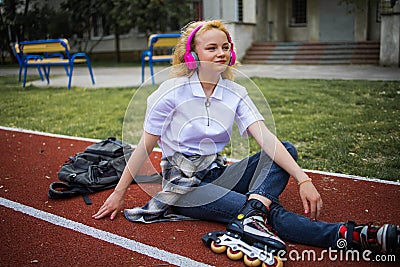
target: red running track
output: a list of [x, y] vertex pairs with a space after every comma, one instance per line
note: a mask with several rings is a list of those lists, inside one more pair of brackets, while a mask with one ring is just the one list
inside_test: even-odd
[[[224, 255], [216, 255], [202, 244], [201, 237], [206, 232], [224, 230], [224, 225], [210, 222], [194, 221], [159, 223], [148, 225], [128, 222], [121, 214], [113, 221], [106, 219], [96, 221], [91, 218], [109, 194], [110, 190], [90, 195], [93, 205], [85, 205], [82, 198], [78, 197], [66, 200], [48, 200], [47, 193], [49, 184], [57, 180], [57, 172], [68, 156], [84, 150], [92, 142], [88, 140], [1, 128], [0, 133], [0, 217], [1, 241], [0, 266], [209, 266], [244, 266], [242, 261], [233, 262]], [[328, 221], [344, 221], [351, 219], [359, 222], [400, 223], [400, 184], [390, 184], [340, 177], [336, 175], [309, 173], [324, 199], [324, 209], [320, 219]], [[332, 252], [331, 257], [318, 248], [289, 243], [287, 259], [283, 266], [399, 266], [400, 256], [397, 254], [397, 262], [364, 261], [361, 254], [358, 261], [350, 255], [346, 261], [346, 255]], [[292, 178], [281, 198], [282, 203], [287, 209], [300, 213], [302, 209], [296, 184]], [[150, 197], [137, 185], [131, 185], [125, 199], [126, 208], [143, 205]], [[303, 254], [302, 260], [296, 260], [296, 254]], [[375, 259], [370, 255], [368, 259]]]

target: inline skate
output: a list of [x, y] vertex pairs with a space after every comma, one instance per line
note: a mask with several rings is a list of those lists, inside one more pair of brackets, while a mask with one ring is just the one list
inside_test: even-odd
[[398, 254], [400, 249], [400, 227], [392, 224], [384, 224], [381, 226], [373, 225], [372, 223], [364, 224], [357, 224], [352, 221], [348, 221], [344, 226], [344, 228], [341, 232], [342, 237], [347, 241], [347, 249], [369, 250], [372, 252], [377, 253], [381, 253], [385, 254], [392, 253]]
[[203, 243], [216, 253], [226, 253], [228, 257], [233, 260], [238, 260], [242, 258], [247, 266], [278, 267], [283, 266], [283, 262], [277, 255], [280, 250], [286, 251], [286, 245], [276, 234], [267, 222], [268, 214], [268, 210], [263, 203], [256, 199], [252, 199], [247, 201], [238, 214], [227, 226], [227, 232], [210, 232], [202, 236]]

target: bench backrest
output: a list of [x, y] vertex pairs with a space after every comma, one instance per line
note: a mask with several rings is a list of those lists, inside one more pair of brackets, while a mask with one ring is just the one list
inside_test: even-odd
[[177, 33], [178, 34], [154, 34], [150, 35], [148, 42], [148, 44], [149, 50], [153, 50], [154, 47], [172, 47], [176, 46], [177, 43], [179, 38], [180, 38], [181, 34]]
[[64, 52], [69, 57], [70, 51], [69, 53], [70, 47], [67, 39], [47, 39], [49, 40], [44, 40], [26, 41], [18, 43], [15, 46], [15, 52], [18, 54], [36, 54], [49, 53]]

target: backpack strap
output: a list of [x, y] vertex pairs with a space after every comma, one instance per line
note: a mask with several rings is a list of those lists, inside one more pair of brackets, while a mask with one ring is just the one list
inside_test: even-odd
[[77, 186], [72, 186], [68, 184], [61, 182], [54, 182], [50, 184], [49, 188], [48, 197], [51, 199], [59, 199], [68, 198], [81, 195], [87, 205], [91, 205], [92, 203], [87, 193], [88, 193], [87, 189]]
[[162, 174], [160, 173], [155, 173], [151, 175], [136, 175], [132, 181], [132, 183], [138, 184], [147, 183], [162, 183]]

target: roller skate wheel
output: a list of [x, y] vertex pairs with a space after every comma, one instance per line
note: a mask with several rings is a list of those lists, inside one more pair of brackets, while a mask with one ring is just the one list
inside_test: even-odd
[[249, 267], [258, 266], [262, 263], [261, 262], [258, 258], [252, 258], [246, 255], [244, 255], [244, 262], [246, 266], [251, 266]]
[[223, 246], [219, 245], [214, 241], [212, 241], [211, 244], [211, 250], [215, 253], [219, 254], [225, 252], [226, 250], [226, 246]]
[[238, 260], [242, 258], [243, 256], [243, 252], [239, 250], [233, 250], [230, 246], [227, 250], [227, 255], [229, 259], [234, 260]]
[[262, 267], [283, 267], [283, 263], [282, 259], [278, 258], [280, 257], [274, 256], [274, 264], [272, 265], [267, 264], [264, 262], [262, 263]]

